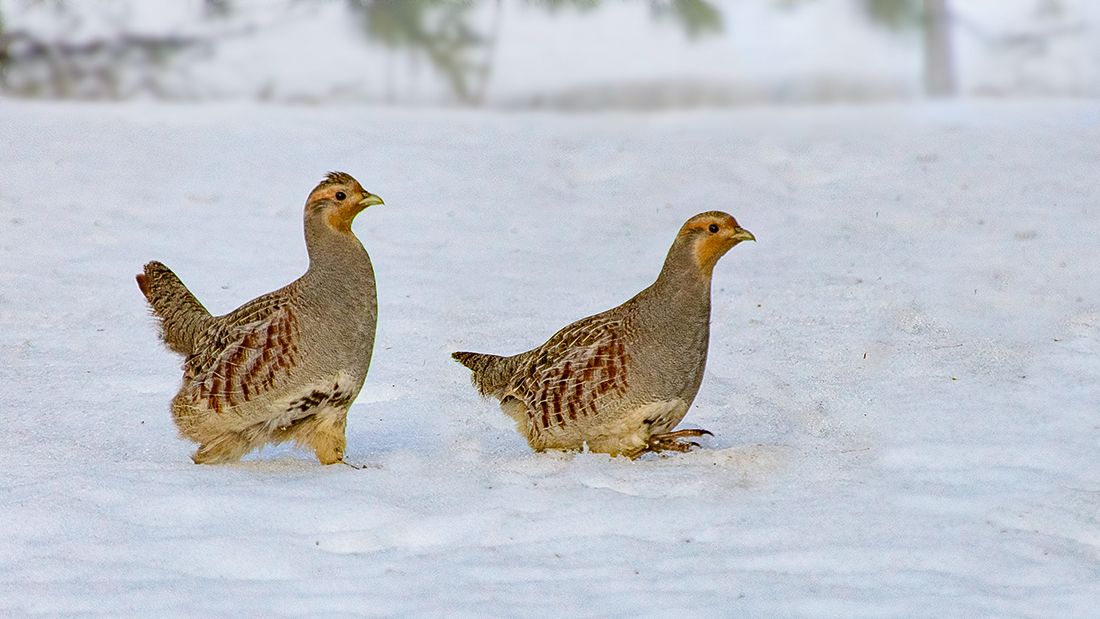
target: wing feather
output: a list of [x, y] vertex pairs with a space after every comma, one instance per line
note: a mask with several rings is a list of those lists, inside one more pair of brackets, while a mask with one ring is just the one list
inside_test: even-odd
[[197, 406], [202, 406], [218, 412], [249, 402], [277, 388], [297, 364], [299, 357], [299, 323], [290, 304], [283, 302], [268, 307], [267, 313], [251, 308], [240, 315], [254, 320], [242, 323], [228, 322], [227, 326], [211, 334], [211, 339], [204, 343], [203, 349], [212, 352], [192, 356], [186, 363], [184, 399]]
[[567, 326], [531, 355], [531, 359], [512, 381], [506, 394], [523, 402], [533, 430], [539, 432], [569, 425], [583, 418], [598, 414], [602, 399], [624, 395], [627, 387], [629, 355], [625, 345], [624, 326], [621, 320], [596, 317]]

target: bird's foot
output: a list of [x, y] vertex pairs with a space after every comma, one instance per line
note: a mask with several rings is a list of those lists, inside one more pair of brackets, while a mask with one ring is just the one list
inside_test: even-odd
[[714, 436], [711, 432], [704, 429], [685, 429], [677, 431], [651, 435], [648, 441], [647, 445], [627, 454], [630, 459], [635, 459], [649, 452], [655, 453], [664, 451], [687, 452], [693, 447], [697, 447], [700, 445], [693, 441], [681, 441], [680, 439], [691, 437]]
[[364, 470], [372, 468], [383, 468], [379, 465], [375, 464], [354, 464], [343, 459], [340, 459], [337, 463], [345, 465], [357, 470]]
[[252, 449], [253, 445], [240, 437], [237, 433], [227, 433], [209, 442], [201, 444], [197, 451], [192, 455], [192, 459], [195, 464], [223, 464], [235, 462]]
[[343, 432], [326, 432], [322, 430], [316, 430], [305, 438], [321, 464], [326, 465], [345, 463], [344, 458], [346, 443]]

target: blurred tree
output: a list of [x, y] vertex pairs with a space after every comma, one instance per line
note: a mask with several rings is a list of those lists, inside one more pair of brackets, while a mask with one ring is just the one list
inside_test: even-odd
[[[0, 90], [20, 96], [39, 96], [67, 98], [116, 99], [143, 92], [155, 95], [160, 94], [155, 68], [176, 53], [201, 45], [204, 41], [196, 37], [171, 35], [153, 36], [123, 32], [110, 38], [99, 38], [81, 42], [48, 41], [27, 30], [10, 29], [0, 32]], [[125, 77], [121, 68], [131, 69]]]
[[[498, 35], [500, 0], [493, 2], [493, 23], [485, 34], [478, 33], [471, 24], [476, 3], [447, 0], [349, 0], [348, 5], [360, 21], [366, 41], [380, 44], [393, 49], [404, 49], [414, 55], [422, 55], [447, 83], [453, 96], [463, 103], [481, 103], [493, 69], [493, 54]], [[650, 0], [649, 7], [654, 20], [680, 25], [687, 37], [692, 38], [723, 32], [722, 13], [708, 0]], [[552, 13], [564, 10], [593, 11], [604, 5], [603, 0], [528, 0], [526, 4]]]
[[924, 82], [926, 92], [933, 96], [947, 96], [956, 94], [956, 82], [951, 27], [951, 16], [946, 0], [924, 0]]
[[[695, 39], [705, 35], [722, 33], [724, 26], [723, 17], [720, 10], [710, 0], [649, 0], [650, 13], [656, 20], [668, 22], [679, 26], [689, 39]], [[585, 12], [597, 9], [604, 4], [603, 0], [528, 0], [527, 5], [542, 7], [552, 13], [567, 9]]]
[[[194, 5], [193, 22], [175, 34], [131, 32], [129, 4], [139, 0], [100, 0], [94, 3], [59, 0], [26, 0], [21, 11], [50, 11], [52, 23], [71, 23], [73, 28], [61, 27], [62, 35], [49, 35], [30, 27], [13, 27], [0, 20], [0, 90], [25, 96], [100, 98], [122, 98], [140, 92], [162, 96], [169, 77], [164, 69], [186, 49], [211, 49], [227, 37], [245, 35], [293, 17], [300, 7], [323, 4], [329, 0], [286, 0], [260, 5], [227, 0], [202, 0]], [[406, 52], [414, 59], [423, 58], [443, 79], [449, 91], [459, 102], [477, 104], [484, 98], [493, 66], [493, 57], [499, 34], [502, 0], [461, 1], [449, 0], [344, 0], [367, 42]], [[676, 25], [689, 40], [720, 33], [724, 27], [722, 14], [712, 0], [648, 0], [646, 4], [655, 22]], [[527, 0], [522, 4], [553, 13], [561, 10], [594, 11], [607, 4], [602, 0]], [[115, 30], [82, 39], [73, 36], [88, 15], [111, 14]], [[492, 19], [489, 26], [474, 21], [484, 19], [486, 6]], [[173, 96], [194, 96], [187, 92], [176, 92]]]
[[[0, 91], [20, 96], [103, 99], [125, 98], [140, 92], [158, 96], [162, 85], [156, 74], [167, 60], [186, 50], [196, 49], [210, 42], [214, 35], [131, 32], [127, 0], [101, 1], [97, 4], [51, 0], [29, 0], [17, 5], [16, 17], [8, 27], [0, 28]], [[76, 34], [94, 11], [109, 16], [112, 29], [82, 37]], [[26, 25], [34, 20], [17, 20], [35, 11], [44, 12], [56, 31], [51, 33]]]
[[530, 5], [537, 5], [552, 12], [556, 12], [565, 9], [569, 9], [583, 11], [589, 11], [598, 8], [603, 2], [603, 0], [528, 0], [526, 3]]
[[[492, 25], [483, 36], [470, 23], [477, 3], [448, 0], [348, 0], [349, 9], [359, 18], [366, 41], [377, 43], [392, 49], [404, 49], [414, 54], [421, 54], [446, 81], [452, 94], [462, 103], [481, 103], [492, 72], [493, 53], [499, 33], [500, 0], [492, 2], [493, 12]], [[722, 13], [708, 0], [649, 0], [650, 11], [656, 21], [673, 23], [681, 27], [689, 39], [722, 32], [723, 26]], [[603, 4], [603, 0], [529, 0], [526, 5], [540, 8], [552, 13], [567, 9], [585, 12], [596, 10]]]
[[2, 73], [7, 61], [7, 40], [4, 34], [4, 25], [3, 8], [0, 4], [0, 73]]
[[918, 28], [922, 26], [923, 14], [923, 0], [862, 0], [863, 10], [870, 17], [872, 21], [896, 31]]
[[441, 0], [349, 0], [348, 5], [353, 14], [357, 16], [367, 40], [394, 49], [402, 48], [422, 53], [428, 61], [446, 80], [453, 95], [461, 102], [476, 102], [482, 89], [475, 87], [474, 81], [484, 82], [488, 78], [489, 68], [487, 61], [477, 62], [469, 58], [470, 53], [484, 47], [487, 41], [468, 24], [468, 13], [475, 7], [472, 3]]
[[923, 66], [923, 82], [925, 92], [932, 96], [947, 96], [956, 94], [956, 82], [951, 28], [952, 16], [947, 0], [862, 0], [862, 6], [864, 11], [873, 22], [896, 31], [911, 29], [920, 29], [922, 36]]
[[212, 18], [222, 18], [231, 16], [235, 8], [231, 0], [204, 0], [203, 5], [204, 16]]
[[689, 39], [693, 39], [712, 34], [720, 34], [724, 28], [722, 12], [710, 2], [703, 0], [674, 0], [670, 2], [650, 1], [651, 12], [659, 19], [671, 21], [680, 25]]

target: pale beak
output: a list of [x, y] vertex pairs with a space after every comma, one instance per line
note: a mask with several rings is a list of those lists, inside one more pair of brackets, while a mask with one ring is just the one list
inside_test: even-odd
[[756, 241], [755, 236], [749, 231], [740, 227], [734, 229], [734, 233], [731, 238], [738, 241]]
[[359, 205], [365, 208], [374, 205], [383, 205], [384, 203], [381, 197], [373, 194], [367, 193], [363, 199], [359, 201]]

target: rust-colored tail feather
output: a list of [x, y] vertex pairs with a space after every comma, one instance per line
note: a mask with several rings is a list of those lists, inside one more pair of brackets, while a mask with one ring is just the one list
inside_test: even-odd
[[158, 319], [161, 337], [169, 349], [184, 355], [193, 354], [196, 340], [208, 326], [212, 316], [168, 267], [157, 261], [151, 261], [144, 266], [144, 273], [136, 275], [137, 285], [149, 303], [153, 313]]
[[491, 354], [468, 352], [454, 352], [452, 357], [472, 371], [472, 382], [483, 396], [501, 397], [514, 373], [514, 357], [505, 357]]

